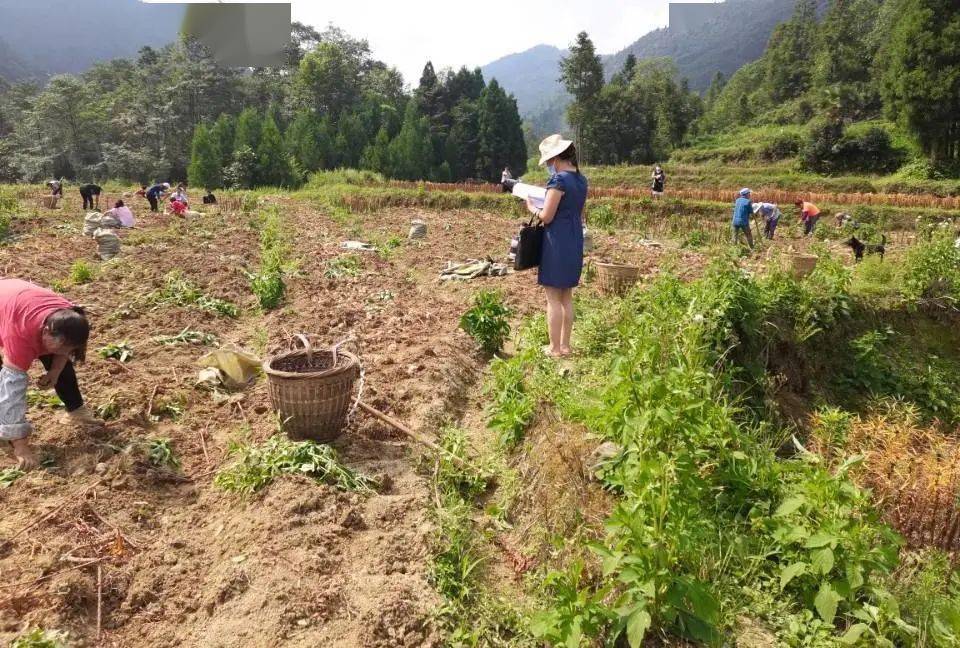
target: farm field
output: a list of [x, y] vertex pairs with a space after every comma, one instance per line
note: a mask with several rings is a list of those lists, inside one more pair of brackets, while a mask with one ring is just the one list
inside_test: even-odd
[[[35, 187], [3, 187], [9, 234], [0, 249], [0, 276], [16, 276], [56, 289], [94, 314], [91, 353], [79, 373], [84, 395], [108, 423], [88, 432], [61, 423], [57, 399], [37, 391], [30, 410], [45, 467], [3, 483], [0, 562], [0, 640], [11, 641], [31, 628], [65, 631], [80, 646], [442, 646], [596, 645], [621, 633], [631, 645], [837, 645], [949, 645], [960, 633], [949, 552], [960, 547], [956, 432], [960, 416], [960, 263], [944, 233], [956, 230], [956, 205], [888, 202], [860, 217], [871, 240], [887, 236], [888, 254], [856, 264], [829, 216], [814, 239], [800, 239], [791, 208], [775, 240], [746, 255], [729, 246], [729, 207], [716, 196], [688, 194], [662, 201], [599, 191], [587, 214], [594, 242], [578, 302], [573, 359], [558, 361], [543, 356], [543, 298], [532, 271], [453, 282], [438, 278], [448, 261], [504, 257], [524, 214], [513, 197], [462, 187], [328, 180], [293, 193], [273, 189], [225, 196], [224, 206], [185, 220], [134, 205], [138, 227], [124, 234], [119, 257], [100, 263], [75, 195], [58, 210], [37, 209]], [[240, 348], [260, 358], [290, 344], [298, 332], [330, 344], [345, 340], [363, 361], [362, 399], [442, 446], [438, 455], [358, 409], [333, 448], [356, 480], [325, 484], [304, 475], [282, 475], [247, 495], [224, 488], [239, 457], [279, 434], [263, 375], [243, 389], [213, 389], [198, 383], [199, 358], [217, 348]], [[511, 331], [501, 352], [487, 354], [460, 324], [482, 290], [500, 295]], [[273, 245], [283, 249], [283, 293], [269, 309], [250, 285]], [[625, 296], [601, 295], [596, 274], [599, 260], [639, 266], [640, 284]], [[819, 255], [817, 270], [802, 280], [784, 271], [798, 253]], [[426, 223], [425, 239], [406, 239], [412, 219]], [[370, 252], [342, 249], [349, 240], [371, 243]], [[108, 184], [103, 203], [127, 188]]]

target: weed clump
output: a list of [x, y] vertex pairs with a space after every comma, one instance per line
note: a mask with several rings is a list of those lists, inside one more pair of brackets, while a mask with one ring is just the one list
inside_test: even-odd
[[167, 306], [195, 306], [200, 309], [233, 318], [239, 316], [239, 310], [237, 306], [225, 300], [208, 296], [178, 272], [174, 271], [167, 275], [163, 286], [149, 294], [146, 301], [156, 307]]

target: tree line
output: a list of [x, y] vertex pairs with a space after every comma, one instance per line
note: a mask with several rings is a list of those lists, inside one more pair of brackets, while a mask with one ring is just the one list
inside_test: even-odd
[[479, 69], [438, 72], [427, 62], [418, 86], [408, 92], [398, 71], [373, 58], [368, 45], [332, 26], [322, 33], [295, 22], [285, 65], [280, 68], [245, 70], [219, 68], [199, 44], [184, 39], [161, 49], [143, 48], [135, 60], [119, 59], [97, 64], [82, 75], [59, 75], [43, 87], [28, 83], [0, 87], [0, 180], [10, 181], [62, 177], [80, 180], [119, 178], [148, 182], [156, 179], [189, 180], [192, 185], [211, 187], [297, 186], [313, 171], [346, 167], [373, 169], [392, 178], [437, 180], [498, 179], [502, 168], [509, 165], [518, 173], [525, 172], [527, 153], [515, 100], [494, 80], [486, 83]]

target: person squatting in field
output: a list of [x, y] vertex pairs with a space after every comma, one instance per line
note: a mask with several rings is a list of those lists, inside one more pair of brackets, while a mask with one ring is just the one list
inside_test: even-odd
[[83, 209], [95, 209], [99, 210], [99, 200], [102, 190], [101, 186], [91, 183], [90, 183], [79, 186], [79, 192], [83, 200]]
[[545, 350], [550, 356], [565, 356], [571, 353], [570, 343], [574, 314], [572, 297], [574, 288], [579, 284], [583, 263], [584, 241], [583, 233], [584, 213], [588, 184], [579, 169], [575, 148], [572, 141], [563, 139], [558, 133], [544, 139], [539, 145], [540, 155], [539, 166], [546, 166], [550, 173], [545, 199], [542, 208], [538, 208], [532, 198], [527, 198], [527, 207], [540, 221], [544, 227], [542, 254], [538, 272], [538, 283], [545, 288], [547, 299], [546, 312], [550, 345]]
[[111, 215], [117, 218], [123, 228], [132, 228], [134, 225], [134, 216], [130, 208], [126, 206], [123, 200], [117, 200], [112, 208], [105, 213], [105, 217]]
[[801, 213], [800, 217], [804, 227], [804, 235], [811, 235], [815, 228], [816, 224], [819, 219], [820, 211], [818, 207], [812, 203], [798, 199], [795, 202], [795, 206], [800, 208]]
[[37, 462], [30, 445], [29, 438], [33, 428], [26, 418], [28, 409], [27, 392], [29, 381], [27, 371], [38, 358], [47, 371], [38, 384], [44, 388], [52, 387], [67, 409], [67, 419], [81, 426], [100, 423], [85, 405], [78, 384], [73, 363], [84, 361], [90, 328], [85, 312], [56, 293], [19, 279], [0, 279], [0, 384], [0, 440], [10, 442], [20, 467], [26, 470], [35, 467]]
[[732, 222], [733, 242], [736, 246], [739, 242], [741, 232], [746, 239], [750, 249], [752, 250], [754, 245], [750, 225], [750, 219], [753, 212], [753, 207], [750, 199], [752, 191], [748, 188], [742, 188], [734, 204]]
[[763, 202], [753, 203], [752, 209], [754, 214], [758, 214], [764, 219], [764, 236], [770, 240], [774, 240], [775, 231], [782, 213], [778, 206], [775, 204]]

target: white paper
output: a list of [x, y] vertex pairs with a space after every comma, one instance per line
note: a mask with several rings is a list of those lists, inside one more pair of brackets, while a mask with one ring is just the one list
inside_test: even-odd
[[542, 208], [544, 204], [546, 195], [546, 189], [538, 186], [521, 183], [516, 183], [512, 189], [512, 194], [522, 199], [531, 198], [537, 208]]

